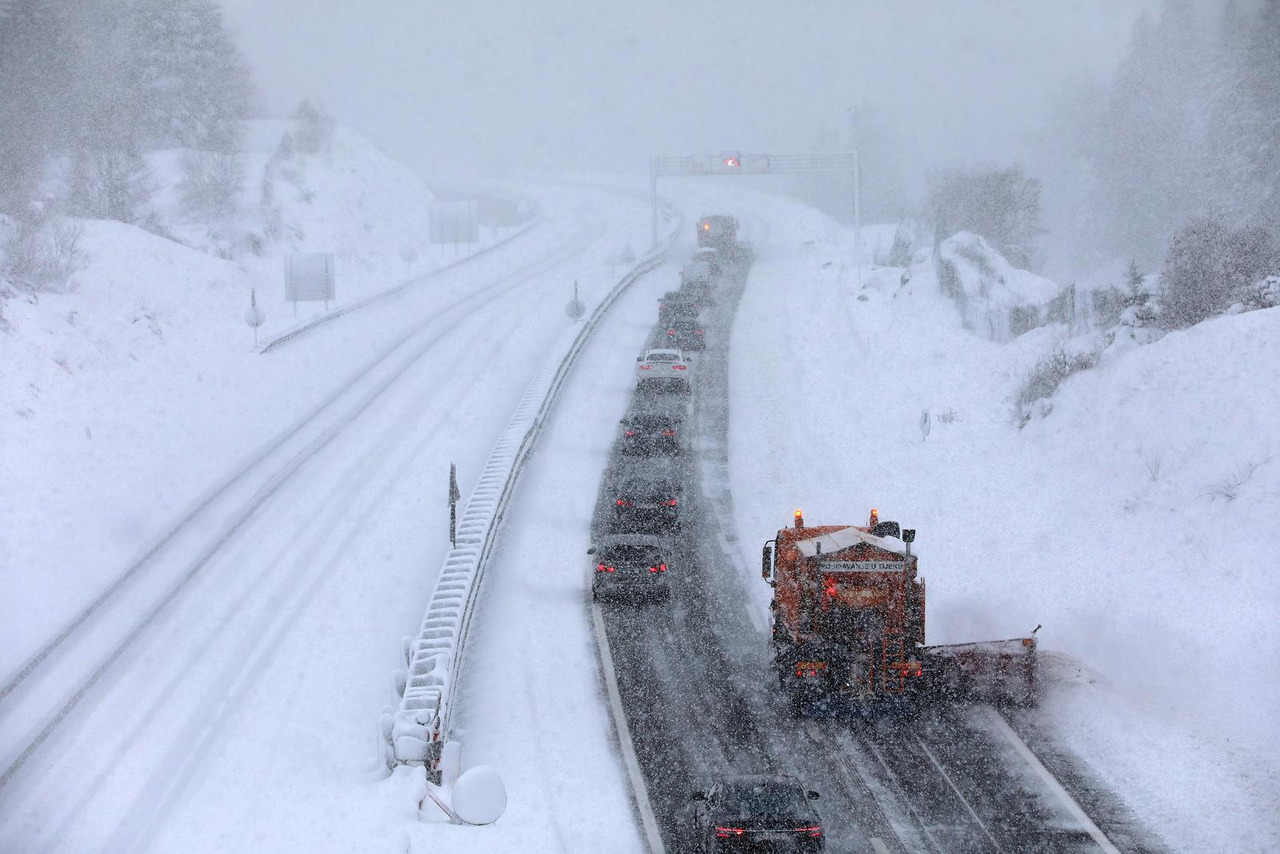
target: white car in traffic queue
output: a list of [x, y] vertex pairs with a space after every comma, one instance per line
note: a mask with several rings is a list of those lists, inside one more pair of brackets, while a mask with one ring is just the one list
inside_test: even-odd
[[649, 349], [637, 357], [636, 375], [638, 389], [663, 385], [675, 386], [683, 390], [691, 389], [692, 379], [691, 365], [680, 349]]

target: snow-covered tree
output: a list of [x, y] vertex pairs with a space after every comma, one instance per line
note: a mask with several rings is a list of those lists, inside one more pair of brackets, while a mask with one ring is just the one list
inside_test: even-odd
[[223, 25], [221, 12], [213, 0], [132, 0], [129, 17], [128, 85], [144, 104], [139, 127], [149, 143], [227, 152], [235, 148], [241, 120], [247, 115], [252, 94], [247, 70]]
[[901, 267], [909, 266], [911, 261], [912, 242], [911, 235], [900, 224], [895, 230], [893, 242], [890, 252], [888, 262], [890, 266]]
[[1108, 254], [1126, 254], [1152, 263], [1162, 252], [1178, 223], [1203, 207], [1205, 190], [1199, 158], [1206, 120], [1209, 53], [1188, 0], [1167, 0], [1161, 15], [1155, 23], [1145, 13], [1136, 20], [1127, 54], [1117, 70], [1091, 153], [1099, 178], [1095, 205], [1103, 214], [1105, 227], [1100, 234]]
[[1217, 200], [1236, 222], [1255, 222], [1280, 234], [1280, 0], [1268, 0], [1250, 29], [1251, 35], [1246, 42], [1241, 31], [1234, 34], [1234, 41], [1238, 59], [1233, 65], [1233, 80], [1220, 94], [1215, 111], [1215, 128], [1208, 156], [1216, 162], [1215, 177], [1220, 188]]
[[329, 145], [334, 127], [334, 119], [307, 99], [300, 102], [293, 115], [296, 122], [296, 147], [299, 152], [306, 154], [318, 154]]
[[1040, 181], [1026, 175], [1021, 165], [1007, 168], [953, 169], [932, 178], [929, 196], [929, 207], [936, 231], [944, 239], [961, 230], [971, 231], [984, 237], [1014, 264], [1024, 267], [1031, 265], [1036, 237], [1041, 233]]
[[1136, 261], [1131, 259], [1126, 272], [1126, 283], [1127, 287], [1126, 298], [1126, 305], [1137, 306], [1144, 306], [1150, 301], [1150, 294], [1146, 288], [1145, 277], [1140, 270]]
[[234, 152], [204, 151], [189, 151], [184, 155], [182, 163], [183, 177], [179, 187], [183, 204], [188, 213], [197, 216], [222, 217], [234, 211], [238, 195], [244, 183], [244, 167], [239, 155]]
[[1232, 229], [1216, 216], [1194, 218], [1177, 232], [1165, 260], [1165, 267], [1161, 277], [1161, 298], [1162, 318], [1167, 326], [1186, 327], [1224, 310], [1245, 296], [1249, 286], [1267, 272], [1274, 256], [1271, 238], [1265, 230], [1256, 226]]

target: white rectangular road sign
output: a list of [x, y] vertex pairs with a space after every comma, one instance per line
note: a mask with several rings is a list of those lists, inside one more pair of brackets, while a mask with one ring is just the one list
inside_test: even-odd
[[305, 301], [329, 301], [335, 299], [334, 256], [330, 253], [295, 253], [285, 256], [284, 260], [285, 274], [285, 299], [292, 302]]

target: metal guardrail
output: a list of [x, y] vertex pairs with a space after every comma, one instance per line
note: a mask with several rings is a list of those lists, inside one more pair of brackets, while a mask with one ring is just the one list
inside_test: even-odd
[[531, 453], [560, 388], [586, 342], [610, 306], [639, 277], [658, 265], [679, 233], [681, 221], [677, 216], [665, 243], [640, 259], [597, 305], [582, 327], [569, 332], [554, 346], [527, 389], [506, 428], [501, 433], [459, 521], [456, 544], [447, 554], [417, 636], [406, 643], [406, 669], [403, 682], [396, 687], [401, 696], [399, 708], [379, 722], [386, 766], [404, 765], [425, 765], [429, 776], [438, 781], [440, 754], [451, 731], [451, 703], [475, 605], [488, 559], [496, 542], [500, 523], [521, 471]]

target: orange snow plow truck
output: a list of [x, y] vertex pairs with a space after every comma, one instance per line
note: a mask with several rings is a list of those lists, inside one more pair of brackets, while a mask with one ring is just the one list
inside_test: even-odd
[[915, 530], [902, 530], [896, 522], [880, 522], [874, 509], [868, 526], [837, 525], [805, 527], [802, 513], [797, 509], [793, 527], [783, 529], [763, 546], [762, 575], [773, 588], [771, 616], [774, 665], [796, 716], [875, 715], [911, 711], [932, 702], [962, 699], [1028, 705], [1035, 703], [1037, 685], [1035, 632], [1027, 638], [937, 646], [925, 646], [925, 583], [918, 575], [918, 556], [911, 551]]

